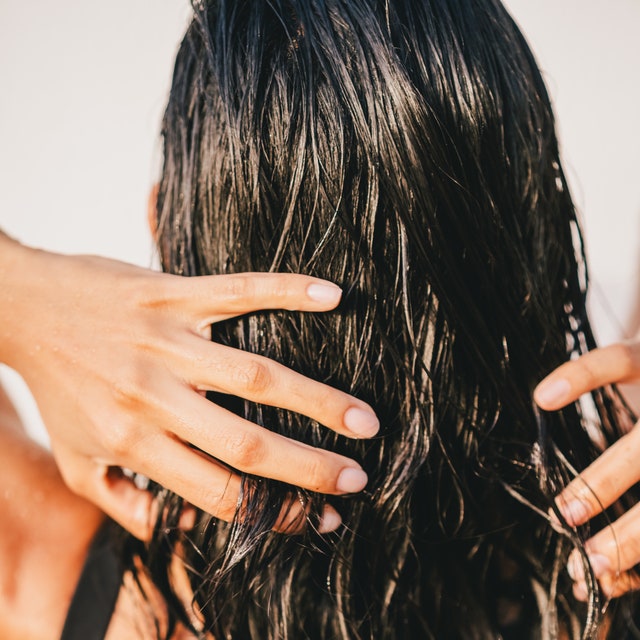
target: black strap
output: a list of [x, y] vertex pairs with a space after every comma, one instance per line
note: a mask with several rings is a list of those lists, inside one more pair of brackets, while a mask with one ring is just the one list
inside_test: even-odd
[[110, 542], [108, 521], [98, 532], [91, 545], [72, 599], [60, 640], [104, 640], [118, 596], [122, 580], [123, 568]]

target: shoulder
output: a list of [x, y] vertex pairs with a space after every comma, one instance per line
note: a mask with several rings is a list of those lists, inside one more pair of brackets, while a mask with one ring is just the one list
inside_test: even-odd
[[58, 637], [90, 543], [103, 518], [100, 511], [74, 494], [67, 488], [58, 472], [51, 453], [30, 440], [15, 422], [5, 404], [5, 399], [0, 396], [0, 509], [3, 525], [0, 529], [0, 636], [4, 639], [36, 640]]

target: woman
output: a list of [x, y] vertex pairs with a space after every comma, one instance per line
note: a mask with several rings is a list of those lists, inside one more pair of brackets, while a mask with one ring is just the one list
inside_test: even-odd
[[[625, 598], [600, 626], [598, 593], [590, 565], [583, 563], [589, 602], [585, 608], [571, 596], [571, 579], [561, 570], [573, 547], [585, 556], [582, 540], [552, 500], [560, 487], [599, 455], [593, 433], [606, 445], [632, 420], [613, 392], [594, 392], [595, 431], [576, 402], [556, 415], [539, 413], [530, 399], [535, 383], [553, 367], [594, 346], [584, 307], [585, 275], [577, 223], [558, 157], [551, 108], [531, 54], [503, 8], [495, 1], [383, 2], [300, 1], [278, 3], [212, 2], [199, 7], [179, 53], [164, 126], [165, 160], [157, 203], [158, 244], [165, 269], [188, 275], [253, 270], [290, 270], [338, 280], [346, 292], [340, 309], [325, 319], [253, 313], [215, 328], [216, 341], [255, 350], [370, 401], [381, 418], [380, 435], [370, 443], [350, 442], [314, 426], [303, 434], [307, 444], [335, 449], [361, 461], [370, 479], [364, 496], [328, 500], [345, 523], [334, 535], [317, 535], [326, 498], [310, 491], [296, 493], [291, 486], [255, 479], [262, 451], [259, 445], [226, 462], [242, 474], [239, 500], [227, 501], [231, 525], [184, 509], [182, 501], [158, 486], [157, 524], [148, 546], [126, 539], [119, 552], [140, 579], [161, 637], [171, 635], [179, 626], [218, 637], [409, 638], [590, 637], [631, 634], [633, 603]], [[299, 418], [264, 406], [249, 406], [215, 395], [228, 408], [285, 436], [301, 432]], [[270, 532], [273, 527], [304, 532], [288, 538]], [[195, 526], [185, 534], [185, 519], [195, 516]], [[156, 588], [165, 599], [156, 607]]]
[[[596, 636], [601, 602], [580, 535], [565, 520], [552, 498], [633, 420], [612, 391], [593, 392], [594, 428], [582, 405], [574, 402], [557, 415], [538, 412], [530, 397], [537, 382], [555, 366], [595, 346], [584, 307], [586, 279], [578, 226], [558, 155], [552, 114], [542, 79], [522, 36], [499, 3], [452, 0], [445, 2], [309, 2], [202, 4], [179, 52], [164, 127], [164, 166], [157, 204], [158, 244], [165, 269], [191, 275], [255, 269], [292, 270], [336, 280], [347, 293], [337, 313], [320, 320], [258, 313], [215, 329], [214, 338], [232, 346], [262, 350], [279, 361], [368, 399], [381, 419], [380, 435], [370, 443], [348, 443], [316, 429], [306, 433], [307, 444], [328, 446], [360, 460], [370, 479], [364, 497], [330, 501], [346, 525], [327, 539], [318, 539], [312, 529], [325, 498], [306, 492], [299, 494], [309, 518], [303, 542], [268, 533], [282, 513], [269, 506], [284, 501], [292, 489], [243, 476], [243, 497], [230, 527], [201, 516], [192, 535], [183, 538], [176, 528], [179, 501], [166, 495], [155, 535], [143, 554], [157, 584], [168, 584], [166, 567], [177, 544], [190, 570], [194, 599], [208, 629], [220, 637], [364, 638]], [[228, 404], [238, 412], [285, 435], [300, 431], [296, 418], [270, 409]], [[572, 597], [572, 580], [561, 570], [574, 547], [581, 556], [589, 607], [583, 610]], [[633, 609], [628, 601], [619, 601], [620, 615], [611, 617], [612, 637], [620, 637]]]

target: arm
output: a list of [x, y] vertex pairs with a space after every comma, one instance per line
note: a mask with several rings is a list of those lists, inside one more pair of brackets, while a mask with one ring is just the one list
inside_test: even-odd
[[[368, 478], [355, 460], [289, 440], [231, 414], [202, 397], [202, 392], [211, 389], [301, 413], [349, 437], [369, 437], [379, 429], [371, 408], [355, 398], [304, 377], [268, 359], [213, 343], [208, 338], [209, 324], [260, 309], [327, 311], [339, 304], [340, 290], [330, 283], [305, 276], [281, 274], [248, 274], [186, 278], [153, 272], [114, 261], [86, 256], [64, 256], [30, 249], [0, 234], [0, 360], [17, 370], [27, 382], [37, 402], [50, 435], [53, 453], [67, 484], [142, 539], [150, 535], [151, 496], [123, 480], [114, 481], [108, 467], [121, 466], [142, 473], [215, 516], [229, 520], [235, 512], [240, 483], [238, 474], [229, 468], [280, 480], [332, 495], [360, 491]], [[322, 528], [330, 531], [341, 523], [338, 514], [327, 505]], [[193, 444], [211, 457], [194, 452]]]
[[94, 506], [70, 492], [64, 484], [51, 455], [27, 437], [13, 408], [0, 386], [0, 512], [3, 516], [0, 531], [0, 638], [51, 638], [59, 636], [67, 609], [83, 564], [89, 544], [104, 516]]

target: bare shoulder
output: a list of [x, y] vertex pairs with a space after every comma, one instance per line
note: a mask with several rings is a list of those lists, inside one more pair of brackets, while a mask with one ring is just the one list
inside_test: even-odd
[[59, 638], [69, 604], [90, 543], [103, 518], [98, 510], [69, 491], [60, 476], [50, 452], [31, 441], [21, 428], [4, 394], [0, 390], [0, 509], [3, 525], [0, 529], [0, 637], [4, 639], [37, 640]]

